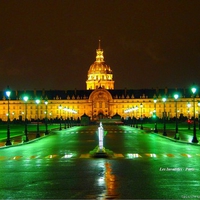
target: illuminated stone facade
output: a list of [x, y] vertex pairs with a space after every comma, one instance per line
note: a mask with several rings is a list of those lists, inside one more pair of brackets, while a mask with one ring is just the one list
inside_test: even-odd
[[[164, 110], [164, 104], [162, 101], [162, 96], [166, 96], [167, 100], [165, 104], [165, 109], [168, 117], [172, 118], [176, 115], [175, 102], [173, 95], [176, 90], [169, 90], [165, 93], [166, 90], [160, 89], [157, 94], [155, 89], [140, 90], [108, 90], [101, 88], [94, 90], [80, 90], [58, 91], [60, 90], [52, 91], [44, 91], [44, 95], [42, 95], [42, 91], [36, 91], [36, 96], [33, 91], [17, 91], [19, 92], [12, 91], [10, 102], [10, 117], [11, 121], [14, 119], [24, 119], [25, 108], [25, 104], [22, 98], [25, 93], [29, 95], [30, 99], [27, 103], [27, 119], [37, 119], [37, 115], [41, 119], [45, 118], [46, 110], [49, 118], [53, 119], [62, 117], [64, 119], [71, 117], [76, 119], [85, 114], [89, 116], [93, 120], [97, 120], [101, 118], [110, 118], [116, 114], [119, 114], [122, 118], [133, 117], [139, 118], [142, 114], [143, 117], [151, 117], [154, 110], [155, 110], [158, 117], [162, 118]], [[178, 116], [182, 115], [191, 118], [193, 115], [193, 99], [191, 94], [188, 95], [189, 91], [184, 94], [184, 90], [179, 90], [182, 94], [177, 102]], [[0, 102], [0, 117], [3, 121], [7, 121], [8, 105], [8, 100], [6, 99], [4, 94], [2, 94], [3, 98]], [[196, 116], [197, 118], [200, 108], [197, 103], [200, 99], [198, 94], [195, 99], [195, 104]], [[64, 108], [68, 108], [77, 111], [77, 113], [66, 112]], [[36, 97], [40, 97], [41, 101], [38, 107], [35, 102]], [[138, 108], [129, 113], [125, 113], [126, 110], [133, 107]], [[48, 99], [48, 103], [47, 108], [44, 102], [47, 97]], [[157, 102], [154, 104], [154, 98], [157, 98]], [[61, 104], [62, 109], [58, 109]], [[190, 103], [190, 107], [188, 107], [188, 103]]]
[[[175, 92], [179, 92], [179, 97], [177, 101], [177, 105], [178, 117], [183, 116], [190, 118], [193, 116], [194, 107], [192, 94], [189, 89], [143, 89], [139, 90], [131, 89], [114, 89], [114, 83], [112, 70], [104, 61], [103, 51], [100, 46], [100, 40], [99, 42], [99, 46], [96, 52], [96, 61], [90, 66], [87, 77], [86, 86], [86, 90], [49, 90], [47, 91], [43, 90], [35, 91], [37, 90], [29, 91], [12, 91], [9, 103], [11, 121], [14, 119], [19, 119], [24, 120], [25, 117], [24, 112], [27, 105], [27, 118], [30, 120], [39, 118], [44, 119], [47, 112], [48, 119], [60, 118], [65, 119], [73, 117], [75, 119], [81, 118], [81, 116], [85, 115], [89, 116], [91, 120], [98, 120], [104, 118], [111, 118], [117, 114], [124, 118], [133, 117], [140, 118], [141, 116], [151, 118], [154, 111], [160, 119], [163, 117], [164, 107], [168, 118], [172, 118], [176, 116], [176, 103], [173, 97]], [[7, 121], [8, 105], [8, 99], [6, 99], [4, 92], [1, 92], [2, 99], [0, 102], [0, 117], [3, 121]], [[200, 109], [198, 102], [200, 99], [198, 93], [195, 96], [195, 115], [198, 116]], [[30, 97], [26, 104], [23, 100], [24, 93]], [[37, 97], [41, 100], [40, 104], [36, 105], [35, 100]], [[162, 100], [163, 95], [167, 98], [165, 105]], [[70, 113], [67, 109], [75, 110], [77, 113]], [[136, 108], [129, 112], [125, 112], [128, 108]], [[44, 105], [45, 99], [48, 99], [48, 105]], [[190, 103], [190, 107], [188, 107], [188, 103]], [[156, 103], [153, 101], [156, 99]]]

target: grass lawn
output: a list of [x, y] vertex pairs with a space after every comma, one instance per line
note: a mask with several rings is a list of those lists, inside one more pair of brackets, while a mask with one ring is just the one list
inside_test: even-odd
[[[24, 135], [24, 131], [25, 127], [23, 124], [10, 124], [10, 135], [11, 139], [13, 137]], [[4, 125], [0, 125], [0, 140], [3, 140], [7, 138], [7, 124], [2, 124]], [[27, 126], [28, 132], [36, 132], [37, 130], [37, 124], [28, 124]], [[51, 124], [53, 125], [48, 125], [48, 130], [55, 129], [55, 128], [59, 128], [61, 126], [58, 124]], [[40, 124], [39, 127], [40, 132], [44, 132], [46, 129], [45, 124]]]

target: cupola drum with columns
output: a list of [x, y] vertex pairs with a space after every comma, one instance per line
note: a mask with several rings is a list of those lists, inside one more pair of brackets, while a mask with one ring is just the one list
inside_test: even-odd
[[96, 60], [89, 68], [87, 77], [86, 86], [87, 90], [93, 90], [99, 88], [110, 89], [114, 89], [114, 85], [113, 74], [111, 69], [110, 66], [107, 65], [104, 60], [103, 51], [101, 48], [101, 42], [99, 39], [99, 45], [97, 50], [96, 51]]

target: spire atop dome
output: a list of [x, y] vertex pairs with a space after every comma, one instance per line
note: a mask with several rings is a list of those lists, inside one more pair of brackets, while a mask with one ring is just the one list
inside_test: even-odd
[[99, 45], [97, 50], [96, 51], [96, 62], [104, 62], [103, 50], [101, 48], [101, 43], [100, 45], [101, 41], [99, 38]]
[[101, 40], [99, 38], [99, 44], [98, 49], [101, 49]]

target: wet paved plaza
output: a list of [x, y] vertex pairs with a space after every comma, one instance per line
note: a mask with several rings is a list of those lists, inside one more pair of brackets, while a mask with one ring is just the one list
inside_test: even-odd
[[176, 143], [136, 128], [124, 126], [105, 125], [104, 130], [108, 131], [104, 139], [104, 146], [113, 152], [113, 158], [91, 158], [89, 152], [97, 146], [98, 142], [97, 132], [98, 126], [94, 126], [74, 127], [66, 130], [58, 131], [42, 139], [32, 143], [18, 146], [0, 149], [0, 170], [1, 174], [0, 189], [0, 199], [104, 199], [196, 199], [200, 198], [199, 185], [200, 187], [200, 147], [181, 143]]

